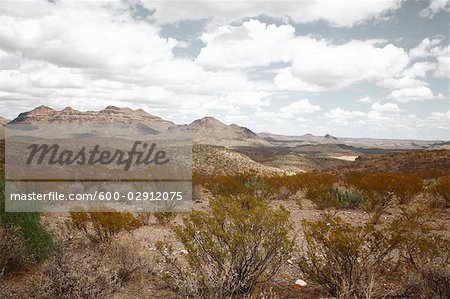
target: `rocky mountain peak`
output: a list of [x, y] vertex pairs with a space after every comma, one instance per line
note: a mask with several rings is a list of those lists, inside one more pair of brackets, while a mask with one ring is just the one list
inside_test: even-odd
[[139, 123], [149, 125], [159, 130], [163, 129], [164, 130], [173, 125], [173, 123], [156, 116], [149, 114], [142, 110], [133, 110], [129, 108], [121, 108], [113, 106], [108, 106], [104, 109], [99, 111], [88, 111], [84, 112], [76, 110], [70, 107], [67, 107], [59, 111], [46, 106], [40, 106], [28, 112], [21, 113], [12, 123], [86, 123], [111, 124], [128, 124]]

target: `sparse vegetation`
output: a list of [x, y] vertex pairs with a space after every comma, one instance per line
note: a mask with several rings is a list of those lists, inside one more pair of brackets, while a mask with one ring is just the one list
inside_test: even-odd
[[177, 214], [176, 212], [155, 212], [154, 215], [158, 223], [162, 225], [166, 225], [170, 223], [176, 218]]
[[299, 265], [301, 272], [321, 286], [332, 296], [339, 298], [384, 298], [390, 291], [381, 286], [388, 282], [388, 277], [383, 275], [386, 271], [394, 269], [395, 265], [391, 252], [395, 245], [385, 236], [384, 232], [371, 225], [356, 226], [351, 224], [338, 217], [327, 216], [323, 219], [316, 221], [304, 221], [305, 231], [304, 229], [306, 243], [305, 251], [300, 253]]
[[25, 248], [24, 241], [18, 227], [0, 226], [0, 253], [1, 251], [0, 260], [0, 277], [12, 271], [21, 269], [26, 268], [33, 264], [33, 260], [28, 253]]
[[80, 231], [92, 242], [107, 242], [115, 235], [122, 231], [130, 231], [140, 227], [144, 224], [131, 213], [125, 213], [112, 211], [110, 212], [70, 212], [71, 223], [74, 228]]
[[49, 265], [44, 272], [44, 290], [45, 298], [101, 298], [115, 292], [129, 280], [133, 274], [143, 270], [146, 264], [139, 250], [135, 249], [133, 240], [126, 240], [126, 242], [112, 242], [100, 244], [91, 244], [88, 248], [84, 249], [61, 250], [51, 261]]
[[393, 204], [395, 199], [400, 204], [405, 204], [410, 202], [422, 189], [422, 181], [419, 177], [407, 174], [387, 173], [349, 172], [345, 175], [344, 184], [349, 188], [354, 188], [361, 194], [364, 199], [364, 204], [361, 205], [364, 210], [373, 213], [372, 222], [377, 223], [384, 210]]
[[41, 261], [47, 258], [51, 255], [55, 248], [52, 235], [44, 229], [40, 221], [40, 213], [34, 212], [6, 213], [5, 208], [4, 179], [0, 180], [0, 226], [4, 227], [6, 233], [10, 233], [14, 230], [19, 233], [28, 254], [32, 257], [30, 260]]
[[432, 199], [433, 201], [433, 206], [436, 207], [448, 207], [450, 204], [450, 176], [442, 176], [437, 179], [430, 188], [429, 191], [433, 197]]
[[285, 208], [271, 209], [267, 201], [247, 194], [233, 197], [217, 197], [210, 201], [211, 213], [196, 211], [191, 213], [183, 219], [183, 224], [172, 227], [177, 239], [182, 243], [186, 253], [178, 258], [174, 253], [173, 243], [159, 243], [158, 247], [165, 270], [167, 282], [181, 293], [194, 298], [229, 298], [236, 295], [250, 293], [257, 283], [270, 279], [279, 269], [285, 260], [289, 257], [294, 244], [293, 239], [289, 236], [292, 226], [289, 220], [289, 213]]
[[448, 267], [450, 260], [450, 244], [448, 240], [438, 234], [434, 233], [431, 222], [433, 210], [419, 206], [414, 208], [406, 209], [392, 221], [383, 226], [376, 226], [370, 223], [359, 225], [350, 223], [337, 216], [326, 215], [323, 219], [315, 221], [304, 221], [305, 245], [305, 250], [300, 252], [299, 267], [302, 273], [327, 290], [330, 295], [340, 299], [355, 298], [448, 298], [450, 291], [450, 271]]

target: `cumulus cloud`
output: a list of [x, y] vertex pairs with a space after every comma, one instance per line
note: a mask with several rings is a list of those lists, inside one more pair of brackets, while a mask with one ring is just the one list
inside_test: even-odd
[[372, 99], [368, 96], [364, 96], [366, 97], [359, 98], [357, 101], [357, 102], [364, 103], [368, 103], [372, 102]]
[[376, 102], [372, 104], [371, 109], [371, 110], [379, 112], [399, 112], [401, 111], [397, 103], [388, 103], [382, 104], [378, 102]]
[[[259, 66], [265, 66], [277, 62], [287, 62], [291, 59], [293, 48], [291, 44], [295, 39], [295, 28], [290, 25], [268, 25], [257, 20], [251, 20], [243, 23], [241, 26], [232, 26], [228, 25], [219, 27], [212, 32], [203, 34], [202, 39], [207, 45], [201, 51], [197, 58], [199, 64], [208, 68], [245, 68]], [[255, 49], [258, 49], [258, 55], [255, 55]]]
[[281, 113], [299, 114], [306, 113], [312, 113], [316, 111], [320, 111], [321, 107], [317, 105], [314, 105], [309, 102], [309, 99], [302, 99], [291, 103], [286, 106], [282, 107], [280, 110]]
[[392, 91], [387, 97], [387, 98], [402, 102], [419, 101], [430, 100], [434, 99], [434, 97], [433, 93], [430, 88], [423, 86], [420, 87], [400, 89]]
[[241, 1], [179, 1], [176, 6], [172, 2], [144, 0], [143, 3], [149, 10], [155, 10], [153, 17], [156, 21], [162, 23], [168, 23], [182, 20], [203, 19], [213, 19], [217, 22], [228, 23], [246, 17], [255, 17], [263, 14], [274, 17], [289, 18], [298, 23], [307, 23], [323, 20], [334, 26], [341, 27], [348, 27], [375, 18], [383, 17], [388, 13], [400, 8], [403, 1], [397, 0], [375, 1], [347, 1], [344, 6], [341, 1], [324, 1], [320, 0], [304, 1], [265, 1], [261, 0]]
[[433, 62], [425, 61], [420, 61], [422, 62], [417, 62], [413, 64], [410, 68], [406, 69], [403, 74], [406, 78], [412, 78], [419, 77], [423, 78], [426, 77], [427, 73], [431, 72], [437, 68], [437, 64]]
[[[374, 127], [399, 126], [413, 119], [429, 127], [442, 123], [446, 116], [436, 112], [428, 118], [407, 117], [396, 103], [442, 98], [434, 84], [435, 77], [446, 78], [450, 75], [449, 48], [442, 36], [432, 36], [417, 42], [417, 46], [408, 51], [400, 43], [383, 40], [371, 40], [369, 35], [358, 40], [344, 38], [335, 40], [309, 34], [302, 29], [312, 26], [316, 29], [351, 26], [373, 19], [381, 21], [401, 5], [401, 1], [350, 1], [342, 5], [341, 1], [293, 1], [257, 2], [191, 1], [166, 2], [143, 1], [146, 12], [137, 1], [79, 2], [61, 0], [57, 1], [28, 1], [26, 5], [19, 1], [7, 1], [0, 6], [0, 105], [3, 115], [10, 117], [41, 104], [61, 108], [68, 106], [83, 110], [100, 109], [107, 105], [128, 106], [135, 109], [143, 108], [151, 113], [179, 122], [187, 122], [210, 114], [226, 120], [269, 130], [267, 119], [273, 120], [279, 130], [296, 127], [313, 131], [355, 124]], [[177, 34], [163, 33], [163, 23], [176, 22], [185, 19], [205, 19], [206, 26], [192, 36], [188, 32], [185, 40]], [[355, 98], [354, 91], [368, 95], [356, 101], [372, 106], [366, 111], [353, 110], [347, 105], [329, 111], [329, 101], [345, 101]], [[176, 55], [179, 48], [189, 51], [190, 45], [200, 43], [197, 53], [190, 55]], [[376, 101], [384, 94], [388, 94], [389, 103]], [[255, 19], [260, 13], [268, 16]], [[278, 100], [286, 103], [281, 109]], [[361, 86], [368, 86], [368, 90], [360, 90]], [[298, 23], [312, 23], [303, 27]], [[314, 102], [307, 100], [314, 94]], [[175, 27], [184, 23], [170, 24]]]
[[360, 119], [366, 116], [366, 113], [361, 111], [351, 111], [340, 108], [335, 108], [325, 113], [324, 116], [331, 124], [338, 125], [347, 125], [351, 123], [353, 124], [357, 123]]
[[436, 13], [441, 12], [449, 12], [450, 10], [450, 2], [447, 0], [430, 0], [429, 2], [429, 6], [420, 12], [420, 16], [426, 18], [432, 18]]
[[420, 58], [425, 58], [430, 56], [431, 54], [431, 49], [438, 45], [442, 42], [443, 38], [440, 36], [436, 36], [438, 37], [427, 38], [423, 39], [419, 45], [409, 50], [409, 55], [411, 59]]
[[351, 84], [365, 80], [374, 81], [380, 80], [387, 77], [391, 77], [396, 75], [406, 67], [409, 61], [407, 53], [403, 49], [390, 44], [382, 46], [373, 40], [361, 41], [354, 40], [340, 45], [334, 45], [324, 41], [309, 41], [305, 46], [299, 48], [298, 55], [294, 60], [292, 67], [292, 72], [293, 76], [297, 77], [308, 83], [318, 85], [330, 89], [336, 89], [350, 86]]
[[[228, 69], [258, 67], [267, 66], [274, 63], [291, 63], [290, 68], [282, 68], [274, 80], [275, 86], [280, 89], [315, 91], [331, 90], [343, 88], [364, 80], [375, 81], [399, 75], [409, 63], [409, 56], [403, 49], [379, 40], [352, 40], [345, 43], [335, 44], [331, 41], [304, 36], [296, 36], [294, 27], [290, 25], [268, 25], [257, 20], [250, 20], [239, 26], [221, 26], [206, 34], [202, 38], [206, 45], [201, 51], [196, 60], [199, 64], [208, 68], [217, 69]], [[255, 49], [258, 49], [258, 55], [255, 55]]]

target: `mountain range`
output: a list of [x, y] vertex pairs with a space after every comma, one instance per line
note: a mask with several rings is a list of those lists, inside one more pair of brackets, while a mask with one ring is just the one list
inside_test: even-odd
[[[190, 130], [193, 135], [193, 143], [221, 146], [229, 148], [256, 147], [277, 148], [294, 148], [298, 151], [314, 151], [333, 150], [338, 153], [347, 152], [351, 155], [355, 152], [373, 149], [407, 149], [448, 148], [448, 142], [441, 141], [406, 140], [362, 138], [338, 138], [329, 134], [322, 136], [315, 136], [311, 134], [296, 136], [288, 136], [269, 133], [256, 133], [249, 129], [235, 124], [227, 125], [213, 117], [206, 117], [195, 120], [189, 124], [178, 124], [148, 113], [141, 109], [134, 110], [129, 108], [121, 108], [113, 106], [109, 106], [99, 111], [79, 111], [69, 107], [60, 110], [56, 110], [46, 106], [40, 106], [32, 110], [21, 113], [9, 123], [14, 124], [53, 124], [57, 123], [68, 124], [72, 123], [81, 124], [133, 124], [140, 130], [155, 135], [169, 130], [173, 132], [177, 131], [181, 133], [186, 130]], [[8, 120], [0, 117], [0, 122], [3, 126]], [[317, 149], [317, 145], [322, 145], [321, 149]], [[329, 146], [324, 147], [325, 143]]]
[[[0, 122], [4, 128], [5, 123], [14, 124], [25, 124], [33, 126], [51, 124], [60, 124], [52, 129], [58, 136], [61, 131], [71, 134], [72, 125], [91, 125], [101, 132], [106, 125], [112, 124], [128, 128], [123, 131], [119, 130], [115, 133], [131, 137], [135, 134], [152, 137], [174, 134], [184, 136], [187, 131], [192, 133], [193, 143], [193, 171], [199, 173], [236, 173], [242, 171], [253, 171], [266, 174], [282, 173], [289, 174], [330, 169], [332, 170], [356, 167], [355, 160], [362, 161], [368, 165], [377, 164], [377, 160], [369, 159], [360, 160], [362, 157], [406, 151], [410, 151], [434, 149], [450, 149], [449, 141], [402, 140], [363, 138], [348, 138], [336, 137], [329, 134], [322, 136], [315, 136], [311, 134], [306, 134], [298, 136], [288, 136], [269, 133], [256, 133], [249, 129], [235, 124], [228, 125], [211, 116], [195, 120], [189, 124], [177, 124], [146, 112], [140, 109], [120, 108], [113, 106], [109, 106], [99, 111], [79, 111], [68, 107], [61, 110], [56, 110], [46, 106], [40, 106], [30, 111], [21, 113], [14, 119], [10, 121], [0, 117]], [[4, 130], [0, 130], [0, 139], [4, 139]], [[404, 156], [395, 155], [393, 159]], [[430, 165], [426, 160], [423, 165]], [[449, 151], [443, 151], [444, 156]]]

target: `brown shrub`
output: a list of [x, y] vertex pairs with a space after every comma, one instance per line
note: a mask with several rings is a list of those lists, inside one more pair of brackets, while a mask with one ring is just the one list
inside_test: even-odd
[[[404, 292], [408, 295], [416, 296], [419, 298], [450, 298], [450, 269], [448, 266], [450, 263], [450, 242], [442, 236], [434, 232], [434, 220], [436, 212], [428, 207], [419, 206], [414, 208], [404, 210], [401, 215], [390, 224], [389, 229], [393, 239], [399, 244], [399, 248], [398, 252], [403, 261], [404, 273], [408, 273], [407, 277], [409, 285], [405, 287]], [[416, 293], [410, 294], [412, 289]]]
[[96, 244], [92, 244], [87, 248], [70, 249], [66, 248], [54, 257], [49, 265], [44, 271], [45, 281], [45, 298], [102, 298], [115, 292], [128, 281], [130, 280], [133, 275], [146, 268], [146, 264], [140, 250], [136, 245], [136, 240], [126, 239], [125, 240], [108, 243]]
[[450, 203], [450, 176], [442, 176], [444, 177], [439, 177], [429, 189], [429, 192], [432, 194], [434, 203], [432, 204], [436, 207], [447, 207]]
[[137, 218], [140, 220], [143, 225], [150, 225], [153, 214], [152, 212], [138, 212], [137, 214]]
[[154, 212], [154, 215], [158, 223], [162, 225], [166, 225], [173, 221], [176, 218], [177, 214], [176, 212]]
[[32, 265], [34, 260], [26, 250], [23, 239], [18, 228], [5, 226], [0, 226], [0, 279], [3, 275], [12, 271], [26, 268]]
[[[209, 176], [195, 175], [194, 173], [193, 180], [194, 184], [202, 185], [208, 189], [213, 195], [220, 196], [250, 195], [262, 198], [278, 198], [281, 192], [286, 193], [282, 188], [289, 183], [287, 177], [281, 176], [277, 176], [267, 177], [259, 175], [253, 172], [246, 173], [242, 173], [234, 175], [221, 175]], [[284, 194], [284, 197], [291, 195], [289, 194]]]
[[390, 294], [390, 290], [383, 287], [389, 281], [383, 274], [391, 263], [393, 270], [395, 262], [391, 254], [395, 244], [384, 238], [384, 232], [371, 225], [357, 226], [344, 221], [339, 217], [326, 216], [325, 218], [314, 222], [304, 221], [305, 231], [304, 229], [306, 243], [305, 251], [300, 253], [299, 268], [307, 277], [323, 287], [330, 295], [339, 298], [382, 298]]
[[396, 199], [402, 204], [408, 203], [422, 190], [422, 180], [416, 176], [407, 174], [389, 173], [351, 172], [345, 175], [344, 182], [347, 188], [355, 188], [364, 198], [364, 203], [361, 208], [373, 213], [373, 222], [377, 223], [379, 218], [385, 209]]
[[74, 228], [80, 230], [91, 242], [105, 242], [110, 240], [115, 235], [122, 231], [130, 231], [140, 227], [143, 225], [141, 221], [135, 217], [131, 213], [111, 212], [70, 212], [71, 221]]
[[161, 255], [167, 282], [182, 295], [187, 295], [196, 298], [229, 298], [237, 295], [250, 293], [257, 283], [270, 279], [277, 271], [290, 254], [293, 246], [293, 241], [289, 236], [292, 226], [289, 220], [289, 212], [283, 208], [275, 210], [270, 207], [268, 202], [259, 198], [246, 195], [242, 195], [235, 197], [219, 197], [210, 201], [211, 213], [195, 211], [183, 218], [183, 225], [174, 226], [173, 230], [178, 241], [183, 244], [186, 253], [177, 258], [171, 243], [159, 242], [157, 248]]
[[327, 290], [330, 295], [341, 298], [447, 298], [450, 294], [450, 270], [448, 266], [450, 259], [450, 241], [434, 232], [432, 224], [435, 211], [427, 207], [418, 206], [413, 208], [405, 209], [389, 223], [380, 228], [369, 223], [360, 226], [351, 224], [338, 217], [327, 216], [317, 221], [305, 221], [305, 230], [306, 250], [300, 254], [299, 268], [309, 278]]

